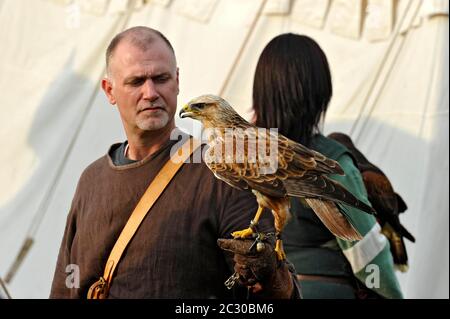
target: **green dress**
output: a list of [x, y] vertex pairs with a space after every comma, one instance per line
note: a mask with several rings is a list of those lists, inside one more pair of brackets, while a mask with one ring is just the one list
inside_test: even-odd
[[[292, 217], [284, 229], [283, 236], [284, 247], [288, 258], [295, 266], [297, 273], [305, 275], [320, 276], [339, 278], [341, 282], [318, 280], [300, 281], [303, 297], [307, 299], [335, 298], [339, 299], [356, 298], [355, 287], [363, 287], [385, 298], [403, 298], [394, 270], [393, 260], [390, 253], [389, 244], [385, 236], [380, 233], [380, 228], [374, 216], [347, 205], [338, 205], [340, 210], [364, 238], [359, 241], [346, 241], [335, 237], [322, 223], [312, 210], [308, 207], [299, 198], [291, 198], [291, 209]], [[310, 148], [315, 150], [339, 162], [346, 176], [334, 175], [329, 177], [339, 182], [363, 202], [370, 205], [361, 175], [356, 166], [348, 150], [342, 145], [319, 134], [313, 138]]]

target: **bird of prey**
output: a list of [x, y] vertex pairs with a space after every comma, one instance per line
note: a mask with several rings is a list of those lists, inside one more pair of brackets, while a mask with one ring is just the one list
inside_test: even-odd
[[395, 192], [389, 180], [382, 170], [369, 161], [355, 146], [350, 137], [342, 133], [331, 133], [328, 137], [337, 141], [344, 145], [352, 154], [362, 175], [365, 186], [368, 194], [368, 198], [376, 212], [376, 216], [382, 227], [382, 231], [389, 240], [394, 263], [398, 269], [404, 272], [408, 269], [408, 260], [407, 253], [403, 238], [404, 237], [408, 239], [412, 242], [416, 242], [414, 236], [400, 223], [399, 214], [406, 210], [407, 206], [401, 196]]
[[[251, 189], [256, 197], [259, 207], [255, 216], [251, 222], [249, 228], [231, 233], [234, 238], [247, 238], [253, 236], [256, 230], [256, 225], [264, 208], [270, 209], [274, 217], [276, 236], [275, 250], [279, 260], [285, 260], [280, 234], [289, 216], [290, 196], [303, 198], [329, 230], [337, 236], [346, 240], [358, 240], [362, 237], [338, 209], [336, 203], [354, 206], [368, 213], [373, 213], [373, 209], [359, 200], [339, 183], [326, 176], [330, 174], [345, 174], [337, 162], [281, 135], [268, 130], [256, 127], [245, 120], [223, 99], [214, 95], [203, 95], [192, 100], [182, 108], [179, 114], [181, 118], [187, 117], [201, 121], [208, 134], [208, 149], [205, 154], [205, 163], [216, 177], [239, 189]], [[262, 161], [269, 150], [273, 149], [267, 162]]]

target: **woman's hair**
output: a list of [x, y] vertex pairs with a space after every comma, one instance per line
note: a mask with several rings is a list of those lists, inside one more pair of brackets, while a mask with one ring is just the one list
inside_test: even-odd
[[330, 69], [324, 52], [314, 40], [306, 36], [288, 33], [277, 36], [268, 43], [261, 54], [255, 72], [253, 87], [253, 107], [255, 114], [255, 124], [260, 127], [273, 128], [278, 128], [278, 132], [293, 140], [308, 146], [313, 135], [319, 131], [318, 123], [325, 114], [332, 94], [332, 87]]

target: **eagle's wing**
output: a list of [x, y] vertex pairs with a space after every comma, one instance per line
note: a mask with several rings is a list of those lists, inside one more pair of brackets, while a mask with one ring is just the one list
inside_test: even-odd
[[[283, 175], [281, 179], [286, 190], [287, 195], [298, 197], [324, 199], [336, 202], [341, 202], [360, 209], [368, 213], [373, 213], [373, 209], [358, 199], [344, 187], [339, 183], [327, 177], [326, 174], [339, 174], [343, 175], [344, 173], [338, 162], [328, 158], [320, 153], [310, 149], [279, 134], [278, 139], [279, 163], [280, 161]], [[280, 176], [279, 171], [276, 175]]]
[[343, 186], [339, 183], [325, 176], [314, 174], [307, 172], [302, 178], [289, 178], [283, 181], [285, 187], [288, 195], [297, 197], [314, 198], [327, 200], [347, 204], [371, 214], [374, 213], [373, 209], [357, 198]]
[[408, 208], [407, 205], [401, 196], [397, 193], [395, 193], [397, 198], [398, 208], [398, 212], [399, 214], [405, 212], [407, 209]]
[[205, 152], [205, 163], [214, 174], [218, 178], [231, 186], [242, 190], [251, 188], [259, 191], [264, 194], [274, 197], [284, 197], [286, 192], [282, 183], [274, 174], [261, 174], [260, 169], [257, 163], [250, 163], [247, 161], [240, 163], [233, 163], [225, 162], [224, 158], [217, 158], [215, 154], [218, 154], [217, 150], [222, 147], [220, 144], [214, 144]]
[[[314, 177], [320, 177], [324, 174], [343, 174], [342, 169], [336, 161], [330, 159], [319, 153], [309, 149], [282, 136], [266, 130], [258, 130], [233, 130], [228, 133], [234, 136], [225, 138], [218, 136], [209, 144], [209, 148], [205, 154], [205, 161], [208, 166], [218, 178], [237, 188], [244, 189], [249, 187], [269, 196], [282, 197], [287, 195], [313, 197], [322, 197], [324, 190], [334, 190], [330, 188], [323, 188], [323, 179]], [[290, 179], [297, 181], [306, 189], [305, 193], [287, 193], [285, 181]], [[308, 184], [318, 181], [315, 186], [308, 188]], [[332, 195], [327, 196], [332, 199]]]
[[217, 178], [225, 182], [231, 186], [241, 190], [248, 189], [248, 184], [244, 180], [239, 177], [239, 174], [235, 174], [233, 168], [233, 164], [220, 160], [213, 154], [215, 154], [214, 150], [221, 146], [218, 144], [213, 145], [209, 145], [209, 147], [205, 153], [205, 159], [204, 157], [205, 162], [208, 167], [213, 173]]
[[[363, 180], [367, 190], [369, 199], [379, 213], [388, 212], [392, 215], [398, 215], [398, 209], [397, 198], [391, 185], [391, 184], [385, 175], [381, 172], [373, 170], [363, 170], [362, 173]], [[385, 218], [390, 216], [381, 216]]]
[[[391, 184], [387, 177], [380, 171], [372, 170], [362, 171], [363, 180], [367, 190], [369, 200], [377, 212], [377, 216], [381, 224], [389, 223], [393, 229], [395, 231], [400, 235], [409, 239], [410, 241], [415, 242], [414, 236], [400, 223], [399, 216], [399, 208], [398, 195], [395, 193]], [[403, 202], [402, 205], [406, 205]]]
[[290, 162], [291, 169], [296, 167], [300, 163], [302, 169], [308, 168], [318, 173], [327, 174], [335, 174], [344, 175], [344, 173], [338, 162], [326, 157], [322, 154], [313, 150], [307, 148], [301, 144], [295, 142], [281, 135], [278, 135], [279, 147], [281, 149], [281, 153], [290, 155], [293, 153], [295, 154]]

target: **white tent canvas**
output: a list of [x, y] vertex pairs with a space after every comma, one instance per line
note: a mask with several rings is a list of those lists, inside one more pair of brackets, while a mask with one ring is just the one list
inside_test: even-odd
[[[169, 38], [175, 49], [180, 70], [180, 86], [179, 105], [200, 94], [211, 93], [222, 95], [246, 118], [250, 117], [252, 79], [258, 56], [268, 41], [279, 33], [292, 32], [310, 35], [320, 44], [328, 56], [333, 76], [334, 93], [324, 125], [324, 132], [341, 131], [351, 135], [360, 149], [389, 176], [395, 189], [407, 202], [409, 208], [400, 220], [416, 237], [416, 244], [407, 243], [410, 262], [409, 272], [397, 274], [406, 298], [448, 298], [449, 254], [449, 201], [448, 2], [428, 0], [317, 0], [174, 0], [170, 1], [97, 0], [93, 1], [37, 0], [1, 0], [0, 5], [0, 39], [4, 46], [0, 52], [0, 85], [3, 99], [0, 109], [0, 134], [2, 150], [0, 181], [0, 277], [5, 278], [12, 267], [26, 239], [34, 240], [7, 286], [14, 298], [47, 298], [67, 215], [78, 178], [88, 164], [105, 153], [111, 143], [125, 140], [117, 110], [109, 105], [98, 84], [104, 73], [104, 52], [111, 38], [118, 32], [130, 26], [144, 25], [158, 29]], [[177, 120], [177, 125], [193, 133], [196, 129], [190, 120]]]

